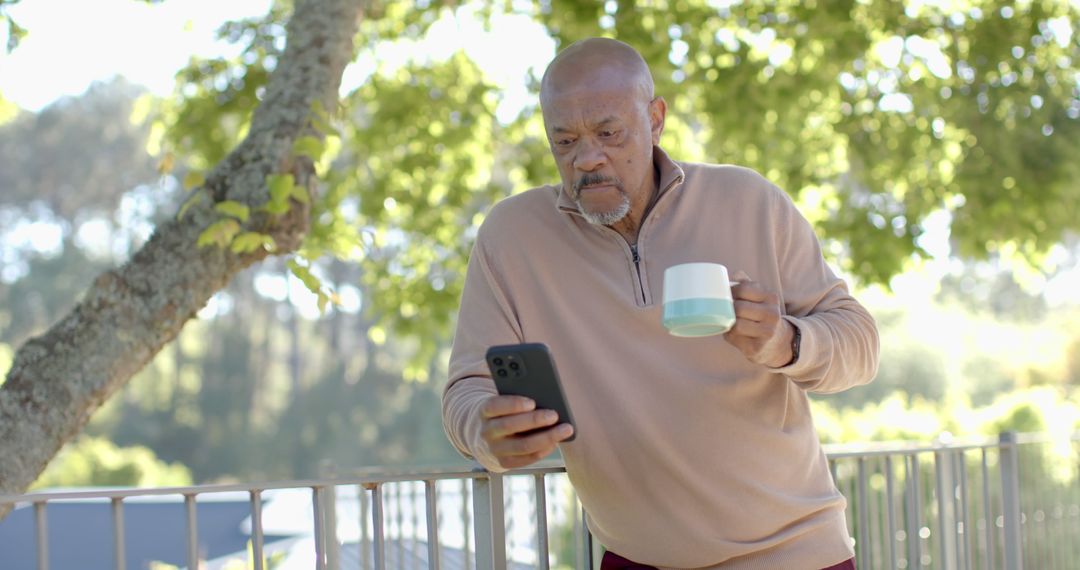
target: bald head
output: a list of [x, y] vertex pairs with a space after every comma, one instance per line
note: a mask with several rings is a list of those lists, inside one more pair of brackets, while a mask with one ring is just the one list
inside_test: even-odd
[[609, 38], [588, 38], [574, 43], [560, 52], [549, 65], [541, 81], [540, 100], [542, 108], [552, 95], [592, 85], [601, 84], [611, 87], [624, 87], [637, 90], [641, 98], [646, 102], [654, 98], [654, 85], [650, 70], [641, 55], [631, 45]]

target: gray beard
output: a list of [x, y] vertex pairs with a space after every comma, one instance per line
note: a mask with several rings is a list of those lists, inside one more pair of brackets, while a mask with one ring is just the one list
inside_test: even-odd
[[582, 205], [579, 198], [577, 203], [579, 210], [588, 222], [595, 225], [608, 226], [612, 225], [620, 221], [626, 217], [630, 210], [630, 202], [628, 197], [624, 194], [620, 203], [615, 209], [605, 212], [596, 213], [587, 211]]

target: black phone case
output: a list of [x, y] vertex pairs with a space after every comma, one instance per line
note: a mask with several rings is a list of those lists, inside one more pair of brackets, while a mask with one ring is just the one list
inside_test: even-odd
[[538, 409], [551, 409], [559, 414], [559, 423], [567, 423], [575, 427], [575, 434], [564, 441], [572, 441], [576, 435], [576, 428], [558, 376], [554, 361], [547, 346], [541, 343], [491, 346], [486, 354], [487, 364], [500, 395], [519, 395], [529, 397], [535, 401]]

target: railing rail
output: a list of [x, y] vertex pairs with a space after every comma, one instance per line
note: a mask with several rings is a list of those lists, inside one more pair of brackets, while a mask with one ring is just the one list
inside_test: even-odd
[[[340, 477], [268, 483], [250, 483], [145, 489], [105, 489], [44, 492], [0, 496], [0, 504], [32, 506], [34, 533], [34, 569], [50, 570], [64, 545], [50, 540], [48, 505], [87, 500], [109, 502], [112, 539], [112, 569], [127, 570], [129, 504], [142, 498], [173, 496], [182, 500], [186, 534], [183, 565], [189, 568], [204, 568], [208, 558], [199, 535], [199, 498], [232, 493], [246, 494], [251, 524], [247, 552], [241, 554], [255, 570], [271, 570], [264, 520], [268, 498], [280, 492], [309, 491], [311, 556], [316, 569], [447, 568], [452, 556], [456, 569], [548, 568], [559, 538], [559, 563], [591, 569], [599, 552], [584, 524], [584, 514], [568, 486], [562, 464], [549, 462], [501, 475], [480, 470], [437, 469], [384, 472], [369, 469]], [[1057, 438], [1042, 434], [1005, 433], [995, 439], [956, 441], [946, 438], [932, 444], [891, 443], [856, 446], [825, 446], [834, 480], [849, 502], [847, 513], [860, 569], [1003, 569], [1080, 567], [1080, 486], [1077, 475], [1080, 436]], [[356, 498], [356, 517], [341, 518], [340, 506]], [[341, 529], [351, 524], [356, 544], [345, 547]], [[552, 535], [550, 525], [573, 530], [569, 538]], [[13, 567], [6, 551], [0, 551], [0, 568]]]

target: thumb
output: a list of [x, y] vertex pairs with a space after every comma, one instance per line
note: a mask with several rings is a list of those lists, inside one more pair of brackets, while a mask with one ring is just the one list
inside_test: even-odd
[[739, 282], [740, 284], [748, 281], [752, 281], [746, 272], [740, 269], [733, 274], [731, 278], [731, 281]]

